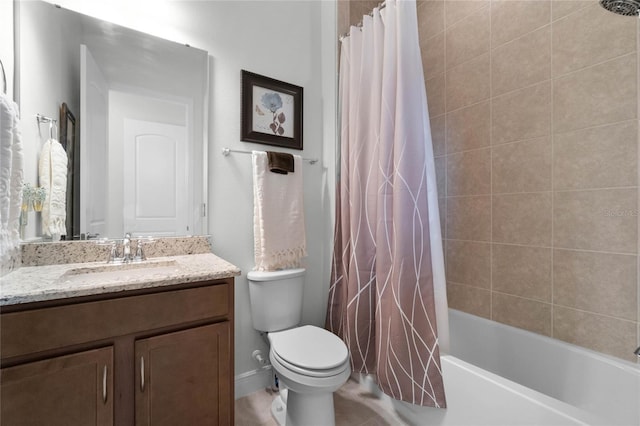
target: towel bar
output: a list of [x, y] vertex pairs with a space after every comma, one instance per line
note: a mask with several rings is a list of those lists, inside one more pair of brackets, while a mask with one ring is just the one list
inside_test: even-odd
[[[251, 154], [251, 151], [241, 150], [234, 150], [226, 147], [222, 149], [222, 155], [226, 157], [227, 156], [228, 156], [232, 153]], [[302, 158], [302, 160], [307, 162], [310, 164], [314, 164], [318, 162], [319, 161], [318, 159]]]

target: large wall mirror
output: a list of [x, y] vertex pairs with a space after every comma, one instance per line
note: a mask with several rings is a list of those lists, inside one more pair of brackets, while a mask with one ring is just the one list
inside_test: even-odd
[[[206, 51], [165, 40], [38, 1], [16, 2], [16, 57], [19, 67], [16, 83], [16, 96], [21, 109], [25, 163], [25, 181], [37, 186], [38, 180], [37, 164], [40, 148], [49, 136], [49, 127], [37, 123], [35, 116], [39, 114], [64, 121], [67, 137], [62, 141], [69, 153], [67, 239], [77, 239], [81, 236], [119, 238], [126, 232], [144, 236], [198, 235], [206, 233], [206, 207], [207, 151], [208, 55]], [[36, 239], [42, 235], [38, 216], [34, 213], [25, 231], [25, 240]]]

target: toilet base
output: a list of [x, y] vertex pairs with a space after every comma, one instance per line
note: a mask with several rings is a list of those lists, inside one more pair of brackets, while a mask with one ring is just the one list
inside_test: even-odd
[[304, 425], [335, 426], [335, 420], [333, 398], [333, 393], [305, 394], [296, 393], [286, 389], [281, 391], [280, 395], [275, 398], [271, 406], [271, 412], [273, 417], [280, 426], [300, 426]]
[[[271, 412], [272, 416], [276, 422], [280, 426], [284, 426], [286, 419], [286, 394], [287, 390], [281, 390], [279, 395], [274, 399], [271, 405]], [[283, 392], [284, 394], [284, 400], [283, 397]]]

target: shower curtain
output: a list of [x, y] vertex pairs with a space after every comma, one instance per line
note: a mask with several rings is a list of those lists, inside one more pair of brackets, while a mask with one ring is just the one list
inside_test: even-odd
[[340, 175], [338, 179], [334, 248], [326, 327], [342, 338], [350, 350], [352, 371], [375, 375], [379, 387], [392, 398], [423, 406], [446, 407], [439, 351], [448, 345], [448, 329], [444, 266], [432, 144], [418, 35], [415, 0], [387, 0], [385, 9], [363, 17], [362, 30], [352, 27], [349, 36], [343, 40], [340, 67], [341, 145], [340, 154]]

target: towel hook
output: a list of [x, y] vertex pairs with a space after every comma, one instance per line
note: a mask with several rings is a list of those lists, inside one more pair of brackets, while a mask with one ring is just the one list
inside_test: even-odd
[[55, 132], [56, 138], [55, 138], [57, 141], [57, 120], [49, 117], [47, 117], [41, 114], [36, 114], [36, 117], [38, 125], [42, 123], [49, 123], [49, 135], [50, 139], [54, 139], [54, 129], [55, 127]]

